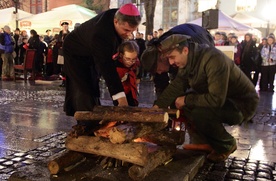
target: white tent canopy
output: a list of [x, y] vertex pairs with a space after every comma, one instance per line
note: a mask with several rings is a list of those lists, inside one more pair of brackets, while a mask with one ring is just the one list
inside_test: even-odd
[[16, 15], [18, 19], [19, 19], [32, 16], [32, 14], [21, 10], [19, 9], [18, 8], [18, 12], [17, 14], [13, 13], [15, 12], [15, 8], [14, 7], [10, 7], [12, 8], [0, 9], [0, 26], [1, 28], [5, 26], [6, 25], [10, 26], [10, 27], [12, 31], [15, 30], [16, 26]]
[[[226, 14], [219, 10], [218, 25], [218, 29], [214, 29], [210, 31], [211, 34], [215, 34], [216, 31], [222, 31], [226, 33], [233, 33], [233, 32], [238, 36], [240, 40], [244, 38], [244, 34], [248, 32], [253, 34], [256, 38], [261, 38], [262, 36], [260, 31], [254, 28], [247, 25], [241, 23], [235, 20]], [[198, 19], [188, 22], [189, 23], [198, 24], [196, 25], [202, 26], [202, 18], [198, 18]]]
[[47, 12], [34, 15], [30, 17], [22, 18], [20, 20], [20, 25], [21, 29], [33, 29], [37, 31], [38, 33], [42, 33], [44, 34], [47, 29], [51, 29], [54, 32], [58, 32], [60, 29], [60, 24], [65, 21], [69, 23], [69, 28], [72, 29], [76, 23], [82, 23], [88, 20], [97, 15], [96, 12], [78, 5], [72, 4], [70, 5], [63, 6], [56, 8], [52, 9], [52, 10]]
[[[240, 23], [224, 13], [220, 10], [219, 9], [218, 24], [218, 30], [233, 31], [248, 31], [253, 29], [253, 28], [247, 25]], [[198, 24], [196, 25], [202, 26], [202, 18], [198, 18], [198, 19], [188, 22], [189, 23]]]
[[245, 13], [240, 12], [238, 13], [237, 13], [231, 16], [233, 19], [241, 23], [248, 25], [248, 26], [261, 28], [262, 27], [266, 28], [267, 26], [267, 22], [263, 20], [259, 19]]

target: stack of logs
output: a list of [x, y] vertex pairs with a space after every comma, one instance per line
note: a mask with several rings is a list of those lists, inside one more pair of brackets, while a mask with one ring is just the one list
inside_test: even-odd
[[160, 165], [171, 159], [176, 150], [176, 145], [184, 143], [184, 132], [178, 131], [168, 131], [168, 124], [169, 116], [178, 117], [180, 113], [176, 110], [164, 109], [157, 109], [130, 107], [94, 106], [93, 111], [76, 112], [74, 116], [76, 120], [83, 121], [100, 121], [101, 127], [93, 131], [95, 135], [91, 136], [88, 135], [68, 136], [65, 144], [67, 149], [72, 151], [92, 154], [115, 158], [133, 164], [128, 171], [130, 177], [134, 180], [141, 180], [155, 168]]

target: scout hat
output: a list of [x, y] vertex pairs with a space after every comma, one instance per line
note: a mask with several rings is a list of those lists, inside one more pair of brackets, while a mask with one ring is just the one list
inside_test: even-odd
[[63, 22], [62, 21], [61, 26], [65, 25], [69, 25], [69, 23], [67, 22]]
[[136, 6], [135, 6], [131, 3], [127, 4], [126, 4], [122, 6], [119, 10], [119, 12], [125, 15], [132, 16], [140, 16], [140, 13]]
[[166, 54], [170, 51], [171, 51], [180, 46], [188, 43], [188, 39], [190, 39], [190, 36], [179, 34], [173, 34], [167, 37], [167, 38], [160, 42], [160, 44], [158, 48], [159, 50], [162, 54]]

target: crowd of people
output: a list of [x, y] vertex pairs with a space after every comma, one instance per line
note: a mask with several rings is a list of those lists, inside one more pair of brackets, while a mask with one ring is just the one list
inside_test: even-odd
[[218, 46], [234, 46], [234, 61], [236, 65], [238, 65], [251, 81], [256, 86], [259, 80], [259, 90], [262, 91], [274, 92], [274, 82], [276, 70], [276, 64], [275, 60], [276, 56], [276, 47], [275, 36], [272, 32], [266, 37], [262, 38], [260, 43], [257, 42], [256, 38], [254, 38], [252, 34], [248, 33], [244, 34], [244, 39], [239, 43], [238, 38], [234, 33], [229, 33], [227, 37], [225, 33], [217, 32], [214, 37], [215, 45]]
[[[5, 26], [2, 30], [0, 38], [1, 43], [2, 47], [1, 52], [1, 80], [6, 81], [10, 80], [14, 80], [14, 72], [13, 65], [20, 65], [24, 63], [25, 55], [27, 49], [35, 49], [36, 51], [34, 59], [35, 65], [35, 77], [29, 77], [29, 80], [44, 79], [65, 79], [62, 68], [64, 63], [63, 59], [62, 46], [64, 39], [69, 32], [68, 22], [64, 22], [60, 24], [62, 29], [57, 35], [56, 33], [53, 37], [51, 30], [49, 29], [45, 31], [45, 35], [39, 35], [36, 30], [33, 29], [29, 31], [30, 37], [25, 29], [21, 31], [18, 27], [13, 33], [9, 26]], [[65, 87], [65, 81], [60, 85]], [[5, 50], [5, 47], [10, 47], [9, 50]]]
[[[63, 22], [61, 25], [62, 29], [59, 34], [52, 35], [51, 29], [46, 30], [44, 35], [38, 35], [34, 29], [30, 31], [30, 37], [25, 29], [21, 31], [18, 27], [13, 33], [7, 25], [2, 30], [1, 36], [1, 41], [10, 36], [10, 42], [14, 45], [10, 48], [14, 48], [8, 52], [4, 52], [1, 49], [1, 66], [1, 80], [14, 80], [14, 75], [13, 64], [23, 64], [26, 50], [29, 48], [38, 50], [36, 52], [35, 63], [36, 77], [30, 77], [31, 80], [38, 79], [63, 79], [61, 86], [65, 86], [66, 80], [63, 68], [64, 60], [63, 55], [62, 44], [67, 34], [70, 33], [67, 22]], [[276, 45], [274, 33], [269, 34], [269, 36], [262, 39], [262, 41], [258, 43], [251, 33], [246, 33], [243, 40], [239, 43], [238, 36], [233, 33], [227, 35], [223, 32], [216, 32], [213, 38], [215, 46], [234, 46], [234, 61], [237, 66], [239, 66], [252, 82], [256, 86], [259, 80], [259, 85], [260, 91], [265, 91], [274, 92], [274, 81], [276, 70]], [[164, 34], [164, 30], [160, 28], [147, 35], [146, 39], [144, 38], [144, 34], [138, 31], [135, 31], [135, 37], [133, 33], [128, 36], [128, 40], [135, 40], [135, 41], [139, 47], [138, 59], [140, 59], [149, 42], [154, 42], [161, 36]], [[141, 64], [139, 67], [139, 74], [137, 74], [137, 79], [154, 81], [157, 86], [155, 91], [158, 95], [164, 88], [159, 89], [158, 85], [160, 77], [159, 74], [164, 74], [165, 71], [153, 73], [144, 69]], [[175, 70], [170, 67], [169, 72], [169, 79], [166, 75], [161, 77], [161, 82], [165, 82], [162, 87], [166, 87], [174, 76]], [[76, 24], [75, 28], [80, 25]]]

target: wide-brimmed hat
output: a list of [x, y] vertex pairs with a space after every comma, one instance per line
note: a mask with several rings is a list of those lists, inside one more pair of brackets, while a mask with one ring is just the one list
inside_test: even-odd
[[69, 23], [67, 22], [63, 22], [62, 21], [61, 26], [65, 25], [69, 25]]

